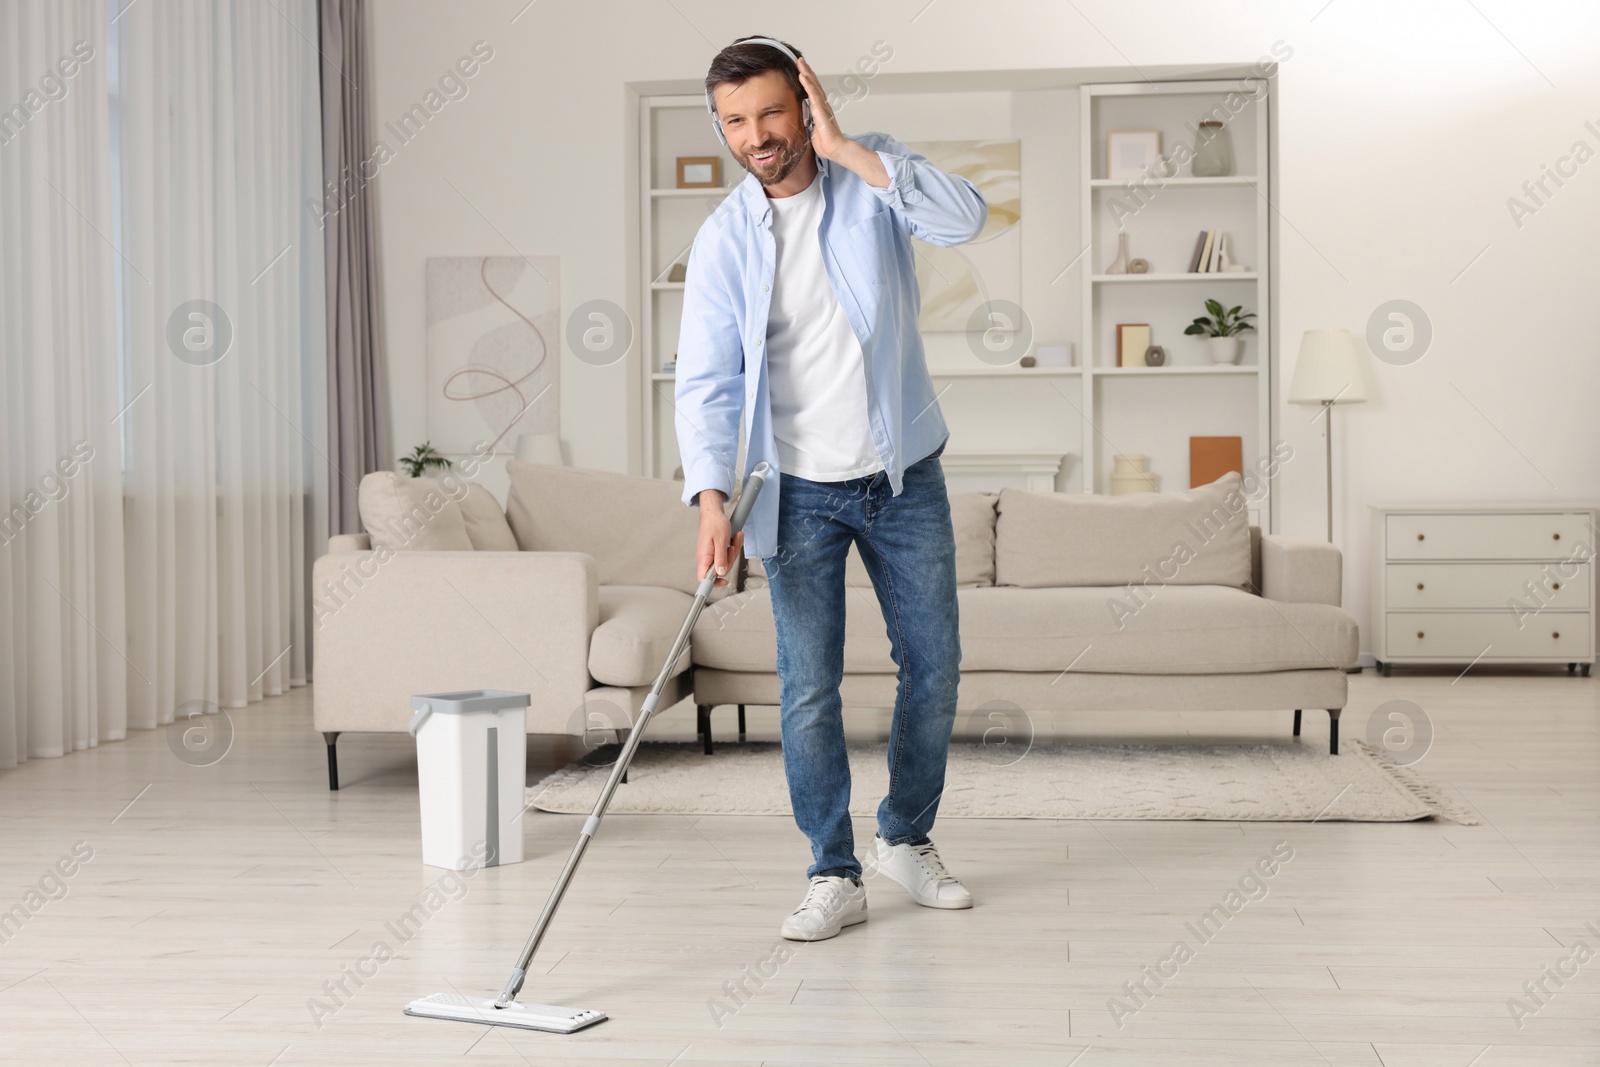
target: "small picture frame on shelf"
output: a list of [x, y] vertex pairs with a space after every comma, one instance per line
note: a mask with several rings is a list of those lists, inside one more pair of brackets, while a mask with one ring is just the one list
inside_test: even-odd
[[1106, 175], [1111, 179], [1135, 179], [1153, 172], [1161, 162], [1161, 132], [1157, 130], [1112, 130], [1107, 132]]
[[1116, 327], [1116, 354], [1118, 367], [1145, 367], [1144, 353], [1151, 347], [1151, 327], [1147, 324], [1137, 324], [1119, 323]]
[[681, 189], [712, 188], [721, 187], [721, 157], [676, 157], [676, 187]]

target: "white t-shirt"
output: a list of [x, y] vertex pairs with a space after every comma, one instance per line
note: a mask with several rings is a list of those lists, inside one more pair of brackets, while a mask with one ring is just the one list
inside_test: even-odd
[[768, 199], [772, 209], [771, 231], [776, 245], [776, 262], [766, 339], [766, 361], [773, 432], [781, 470], [814, 481], [835, 481], [861, 477], [885, 468], [871, 437], [863, 351], [831, 285], [824, 266], [818, 230], [824, 207], [820, 174], [806, 190], [794, 196]]

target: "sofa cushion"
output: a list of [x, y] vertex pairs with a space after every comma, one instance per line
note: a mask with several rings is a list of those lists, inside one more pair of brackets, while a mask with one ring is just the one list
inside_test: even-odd
[[[657, 586], [601, 585], [599, 589], [599, 623], [591, 635], [588, 665], [590, 675], [601, 684], [626, 687], [652, 685], [665, 661], [693, 602], [693, 597], [680, 591]], [[671, 671], [674, 675], [688, 669], [692, 658], [687, 648]]]
[[1028, 587], [1121, 587], [1131, 583], [1163, 585], [1213, 585], [1249, 590], [1252, 564], [1248, 504], [1239, 472], [1228, 472], [1215, 482], [1180, 493], [1139, 493], [1117, 496], [1077, 493], [1043, 493], [1007, 488], [1000, 492], [996, 530], [996, 585]]
[[491, 492], [479, 483], [466, 483], [467, 491], [458, 498], [468, 536], [474, 548], [480, 551], [517, 551], [519, 547], [504, 512]]
[[1048, 671], [1143, 674], [1224, 674], [1353, 667], [1357, 663], [1359, 630], [1355, 619], [1341, 608], [1325, 604], [1283, 603], [1220, 585], [1172, 586], [1146, 588], [1136, 596], [1124, 589], [1085, 587], [1026, 589], [1006, 587], [966, 590], [959, 594], [963, 670]]
[[[1061, 588], [1027, 589], [999, 586], [960, 589], [957, 594], [962, 648], [960, 671], [1084, 672], [1142, 674], [1221, 674], [1352, 667], [1357, 662], [1358, 628], [1354, 618], [1336, 606], [1304, 603], [1284, 604], [1222, 586], [1171, 586], [1148, 591], [1139, 601], [1114, 588]], [[741, 592], [702, 613], [692, 637], [694, 663], [707, 668], [772, 673], [776, 664], [775, 631], [768, 588]], [[854, 590], [847, 592], [844, 666], [846, 673], [895, 673], [885, 623], [874, 595]]]
[[[769, 586], [761, 585], [732, 595], [702, 611], [691, 638], [693, 662], [697, 665], [730, 670], [774, 673], [776, 669], [776, 633]], [[846, 625], [844, 670], [850, 673], [893, 673], [897, 670], [892, 660], [886, 625], [874, 590], [857, 586], [846, 589]]]
[[358, 488], [358, 506], [362, 523], [370, 536], [373, 547], [392, 550], [469, 551], [473, 549], [461, 508], [438, 480], [430, 477], [408, 478], [391, 471], [378, 471], [364, 476]]
[[[961, 491], [948, 493], [956, 550], [957, 587], [993, 586], [995, 577], [994, 558], [997, 492]], [[846, 586], [872, 589], [871, 577], [860, 557], [858, 546], [851, 544], [846, 563]], [[749, 558], [745, 589], [765, 587], [767, 579], [760, 558]]]
[[[598, 470], [510, 461], [506, 463], [511, 482], [506, 514], [517, 543], [523, 551], [582, 551], [596, 558], [601, 585], [643, 585], [674, 589], [693, 595], [698, 586], [695, 555], [699, 526], [699, 508], [683, 504], [681, 483]], [[734, 574], [730, 571], [727, 584], [713, 589], [709, 599], [715, 602], [732, 591]]]
[[956, 546], [957, 587], [992, 586], [995, 582], [995, 551], [998, 492], [976, 491], [962, 491], [949, 493]]

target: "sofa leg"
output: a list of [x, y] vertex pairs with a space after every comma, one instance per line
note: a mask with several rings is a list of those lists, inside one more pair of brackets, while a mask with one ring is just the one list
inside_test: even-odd
[[741, 742], [744, 740], [746, 733], [746, 717], [744, 704], [738, 704], [738, 730]]
[[1330, 716], [1330, 755], [1339, 755], [1339, 721], [1341, 709], [1327, 709]]
[[711, 706], [705, 705], [696, 705], [697, 711], [698, 732], [703, 739], [703, 746], [704, 754], [708, 756], [713, 755], [713, 746], [711, 724]]
[[1294, 713], [1293, 728], [1293, 736], [1298, 737], [1301, 735], [1302, 714], [1302, 709], [1295, 709]]
[[341, 732], [323, 732], [327, 751], [327, 763], [329, 786], [330, 791], [339, 791], [338, 771], [336, 749], [336, 742]]

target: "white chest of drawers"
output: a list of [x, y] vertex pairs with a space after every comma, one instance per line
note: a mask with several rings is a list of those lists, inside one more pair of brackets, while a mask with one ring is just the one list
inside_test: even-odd
[[1388, 676], [1393, 664], [1563, 664], [1588, 676], [1596, 653], [1595, 545], [1597, 538], [1597, 510], [1586, 506], [1373, 505], [1372, 623], [1372, 651], [1382, 675]]

